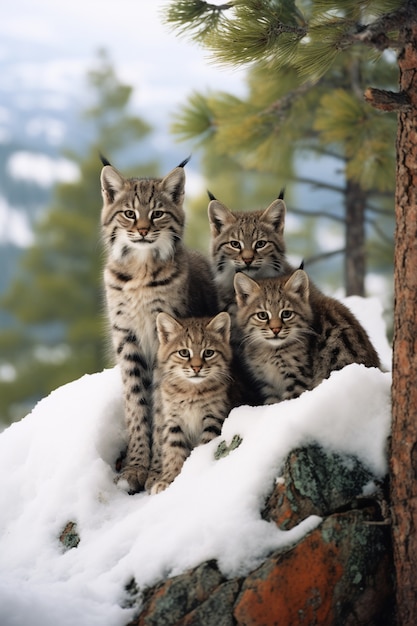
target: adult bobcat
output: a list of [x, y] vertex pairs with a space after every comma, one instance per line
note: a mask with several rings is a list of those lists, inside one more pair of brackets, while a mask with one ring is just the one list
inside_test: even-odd
[[119, 479], [120, 485], [133, 492], [143, 489], [148, 473], [151, 455], [152, 409], [152, 382], [158, 343], [156, 327], [156, 315], [164, 311], [176, 317], [213, 315], [218, 312], [216, 291], [209, 263], [201, 254], [186, 249], [183, 242], [185, 216], [183, 206], [185, 180], [184, 169], [187, 159], [162, 178], [126, 178], [105, 160], [101, 175], [103, 206], [101, 216], [102, 232], [107, 252], [107, 259], [104, 271], [104, 282], [113, 346], [121, 370], [124, 392], [124, 407], [128, 436], [127, 454]]

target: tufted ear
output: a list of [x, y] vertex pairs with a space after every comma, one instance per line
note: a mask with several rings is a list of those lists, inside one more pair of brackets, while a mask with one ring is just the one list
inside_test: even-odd
[[211, 231], [214, 237], [219, 235], [222, 231], [226, 225], [232, 224], [236, 221], [236, 217], [232, 213], [226, 206], [216, 199], [212, 199], [209, 203], [208, 208], [208, 214]]
[[242, 307], [246, 305], [248, 300], [251, 296], [259, 293], [260, 289], [259, 284], [255, 281], [243, 273], [241, 272], [235, 275], [234, 282], [234, 287], [236, 296], [236, 300], [239, 307]]
[[226, 343], [229, 343], [230, 339], [230, 325], [231, 327], [230, 315], [226, 312], [221, 312], [214, 317], [207, 325], [207, 329], [215, 332], [221, 335], [221, 336]]
[[299, 297], [304, 301], [308, 301], [309, 297], [309, 279], [307, 274], [304, 270], [298, 269], [291, 276], [285, 284], [285, 290]]
[[283, 235], [285, 223], [286, 205], [282, 199], [278, 198], [279, 199], [274, 200], [262, 214], [260, 218], [263, 221], [268, 223], [272, 225], [275, 230], [278, 234]]
[[159, 341], [161, 345], [168, 343], [172, 336], [177, 333], [183, 328], [181, 324], [174, 318], [168, 314], [163, 312], [161, 312], [157, 315], [156, 322], [158, 337]]
[[103, 200], [106, 203], [113, 203], [116, 196], [119, 192], [123, 190], [126, 180], [115, 168], [110, 165], [105, 165], [102, 170], [101, 175], [101, 188]]
[[185, 188], [185, 175], [183, 166], [179, 164], [179, 166], [175, 168], [164, 177], [161, 182], [162, 188], [171, 198], [174, 203], [180, 205], [182, 204], [184, 198]]

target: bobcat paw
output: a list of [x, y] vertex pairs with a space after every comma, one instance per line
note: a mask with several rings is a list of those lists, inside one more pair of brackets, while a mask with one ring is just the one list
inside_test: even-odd
[[115, 483], [121, 490], [125, 491], [131, 495], [143, 490], [147, 476], [147, 470], [141, 466], [126, 466], [115, 479]]
[[164, 480], [156, 480], [158, 481], [154, 482], [150, 490], [150, 494], [153, 495], [160, 493], [168, 487], [170, 483], [168, 481]]
[[161, 472], [152, 472], [152, 470], [149, 474], [145, 483], [145, 490], [151, 493], [151, 490], [155, 482], [159, 480], [161, 476]]

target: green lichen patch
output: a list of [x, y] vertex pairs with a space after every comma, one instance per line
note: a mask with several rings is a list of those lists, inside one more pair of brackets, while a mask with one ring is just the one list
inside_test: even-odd
[[243, 440], [238, 434], [235, 434], [232, 439], [230, 444], [228, 446], [225, 440], [221, 441], [218, 446], [214, 454], [214, 458], [217, 460], [226, 456], [240, 445]]

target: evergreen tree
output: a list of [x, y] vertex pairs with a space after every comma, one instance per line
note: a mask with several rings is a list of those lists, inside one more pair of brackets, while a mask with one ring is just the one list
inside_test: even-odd
[[[295, 52], [286, 54], [287, 45], [294, 46], [307, 29], [306, 19], [293, 3], [275, 2], [246, 2], [230, 3], [216, 8], [204, 2], [180, 2], [172, 5], [167, 14], [167, 20], [183, 29], [188, 22], [195, 36], [213, 51], [213, 56], [224, 62], [251, 63], [248, 80], [248, 96], [242, 99], [226, 94], [193, 95], [179, 115], [173, 129], [181, 138], [197, 138], [205, 149], [233, 159], [245, 169], [274, 173], [277, 179], [333, 191], [337, 195], [335, 208], [325, 213], [308, 208], [299, 210], [291, 208], [292, 214], [309, 213], [333, 221], [345, 230], [345, 246], [336, 248], [334, 255], [343, 254], [345, 259], [344, 275], [347, 295], [363, 295], [367, 255], [374, 267], [381, 257], [371, 256], [375, 246], [366, 248], [366, 240], [372, 236], [379, 249], [384, 245], [387, 258], [392, 256], [393, 213], [390, 209], [395, 184], [394, 175], [395, 150], [390, 138], [395, 131], [395, 117], [384, 115], [366, 105], [362, 95], [366, 85], [377, 81], [387, 86], [395, 86], [398, 70], [392, 59], [383, 56], [376, 65], [374, 59], [350, 49], [335, 59], [324, 76], [314, 68], [306, 80], [304, 66], [294, 58]], [[299, 176], [297, 164], [305, 156], [318, 160], [327, 157], [333, 168], [343, 173], [344, 182], [335, 181], [327, 170], [322, 176]], [[282, 24], [285, 14], [290, 22], [287, 35], [276, 38], [271, 34]], [[305, 3], [311, 20], [319, 19], [312, 3]], [[199, 23], [195, 23], [197, 9], [200, 13]], [[322, 255], [314, 253], [314, 259], [320, 259]], [[333, 255], [326, 251], [326, 261]], [[313, 259], [307, 259], [310, 268]]]
[[[80, 121], [86, 125], [86, 132], [91, 138], [87, 151], [66, 154], [78, 164], [80, 175], [76, 182], [58, 184], [54, 191], [51, 205], [36, 224], [34, 244], [23, 254], [17, 276], [1, 300], [1, 305], [15, 320], [14, 328], [0, 333], [0, 349], [3, 375], [0, 384], [0, 413], [2, 421], [9, 421], [21, 416], [39, 399], [57, 387], [84, 374], [99, 371], [109, 364], [102, 292], [102, 265], [103, 257], [100, 240], [100, 151], [121, 166], [128, 159], [129, 149], [146, 139], [151, 130], [146, 122], [130, 114], [129, 109], [132, 88], [120, 82], [105, 53], [101, 53], [96, 66], [88, 73], [86, 96], [89, 101]], [[135, 175], [156, 174], [157, 164], [149, 163], [136, 164]]]
[[[396, 192], [396, 222], [394, 268], [394, 330], [392, 399], [393, 423], [390, 456], [391, 505], [397, 601], [397, 624], [413, 626], [417, 623], [417, 579], [414, 574], [417, 557], [417, 491], [416, 468], [417, 432], [417, 298], [416, 279], [417, 257], [416, 231], [417, 215], [417, 186], [415, 173], [417, 166], [417, 0], [304, 0], [297, 3], [293, 0], [240, 0], [216, 6], [199, 0], [180, 0], [169, 7], [168, 20], [182, 30], [191, 32], [209, 46], [216, 58], [232, 64], [252, 63], [263, 59], [278, 69], [290, 65], [296, 70], [301, 79], [300, 88], [327, 78], [343, 57], [354, 53], [365, 59], [375, 58], [375, 68], [384, 61], [384, 52], [391, 49], [397, 52], [400, 91], [393, 92], [376, 76], [368, 78], [372, 86], [365, 90], [365, 100], [379, 111], [397, 113]], [[388, 143], [395, 141], [392, 131], [380, 136], [380, 144], [370, 153], [367, 148], [367, 124], [351, 126], [352, 138], [355, 134], [360, 157], [352, 170], [352, 179], [361, 184], [360, 168], [366, 170], [372, 155], [387, 163]], [[321, 126], [329, 132], [337, 131], [323, 118]], [[348, 110], [342, 105], [343, 117], [348, 116]], [[353, 95], [346, 90], [344, 97], [348, 99]]]

